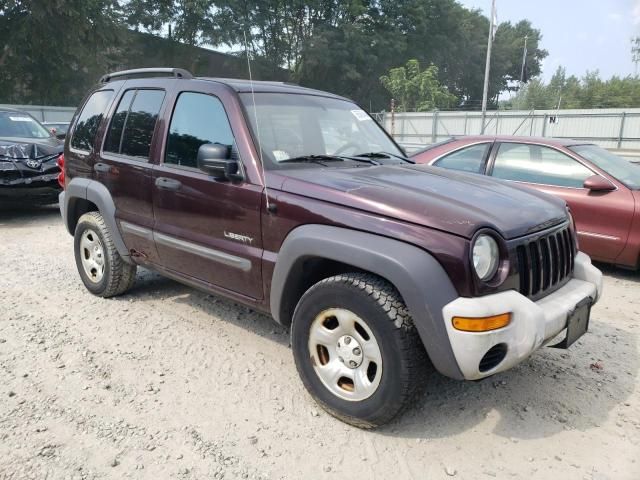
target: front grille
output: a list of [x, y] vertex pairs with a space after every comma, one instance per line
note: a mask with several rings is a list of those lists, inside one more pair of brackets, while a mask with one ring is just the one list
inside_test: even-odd
[[532, 299], [539, 298], [563, 285], [571, 275], [573, 271], [576, 251], [572, 232], [568, 226], [541, 237], [534, 237], [517, 247], [517, 253], [520, 282], [519, 287], [522, 294]]

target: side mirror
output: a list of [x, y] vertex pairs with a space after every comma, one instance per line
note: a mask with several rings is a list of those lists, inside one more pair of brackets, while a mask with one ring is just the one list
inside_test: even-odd
[[237, 160], [231, 158], [231, 149], [230, 145], [214, 144], [207, 143], [200, 146], [197, 155], [197, 164], [199, 169], [217, 179], [226, 179], [237, 180], [242, 178], [239, 172], [239, 165]]
[[614, 190], [617, 188], [610, 181], [603, 177], [599, 175], [593, 175], [585, 180], [583, 186], [587, 189], [593, 192], [605, 192]]

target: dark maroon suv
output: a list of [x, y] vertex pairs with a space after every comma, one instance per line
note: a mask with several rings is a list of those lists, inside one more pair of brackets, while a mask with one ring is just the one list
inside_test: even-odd
[[601, 274], [577, 248], [573, 222], [563, 201], [525, 188], [458, 172], [415, 165], [371, 117], [351, 101], [328, 93], [280, 83], [194, 77], [180, 69], [142, 69], [105, 75], [79, 108], [66, 141], [60, 205], [66, 227], [74, 237], [75, 258], [80, 277], [89, 291], [103, 298], [121, 294], [133, 286], [138, 265], [208, 292], [222, 295], [272, 315], [277, 322], [291, 327], [291, 342], [296, 365], [306, 388], [325, 409], [345, 421], [363, 427], [379, 426], [393, 418], [422, 386], [430, 363], [443, 374], [456, 379], [480, 379], [512, 367], [555, 338], [565, 349], [587, 330], [591, 307], [601, 295]]

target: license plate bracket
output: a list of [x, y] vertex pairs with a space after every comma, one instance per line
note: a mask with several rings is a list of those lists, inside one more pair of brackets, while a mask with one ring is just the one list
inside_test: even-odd
[[572, 312], [569, 313], [567, 317], [566, 337], [560, 343], [550, 346], [553, 348], [557, 348], [566, 349], [579, 339], [583, 334], [587, 332], [589, 324], [592, 302], [590, 298], [586, 298], [578, 303]]

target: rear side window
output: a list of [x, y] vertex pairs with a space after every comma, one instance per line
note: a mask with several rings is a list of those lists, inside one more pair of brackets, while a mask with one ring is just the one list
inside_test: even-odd
[[234, 139], [226, 113], [222, 104], [217, 98], [204, 94], [188, 92], [183, 92], [178, 98], [171, 121], [167, 143], [165, 163], [188, 167], [197, 168], [197, 154], [200, 146], [207, 143], [228, 145], [234, 147]]
[[71, 141], [71, 147], [81, 150], [92, 152], [96, 133], [106, 111], [112, 99], [114, 92], [111, 90], [104, 90], [93, 93], [85, 105], [77, 120]]
[[122, 97], [111, 122], [103, 150], [120, 154], [147, 160], [149, 156], [151, 143], [157, 120], [164, 98], [165, 92], [161, 90], [128, 90]]
[[104, 150], [109, 152], [120, 153], [120, 143], [122, 138], [122, 134], [124, 126], [135, 91], [136, 90], [128, 90], [122, 97], [116, 111], [113, 116], [110, 127], [108, 131], [105, 143]]
[[467, 147], [452, 153], [438, 160], [434, 165], [445, 168], [455, 170], [474, 173], [482, 173], [484, 169], [484, 162], [490, 145], [488, 142]]

